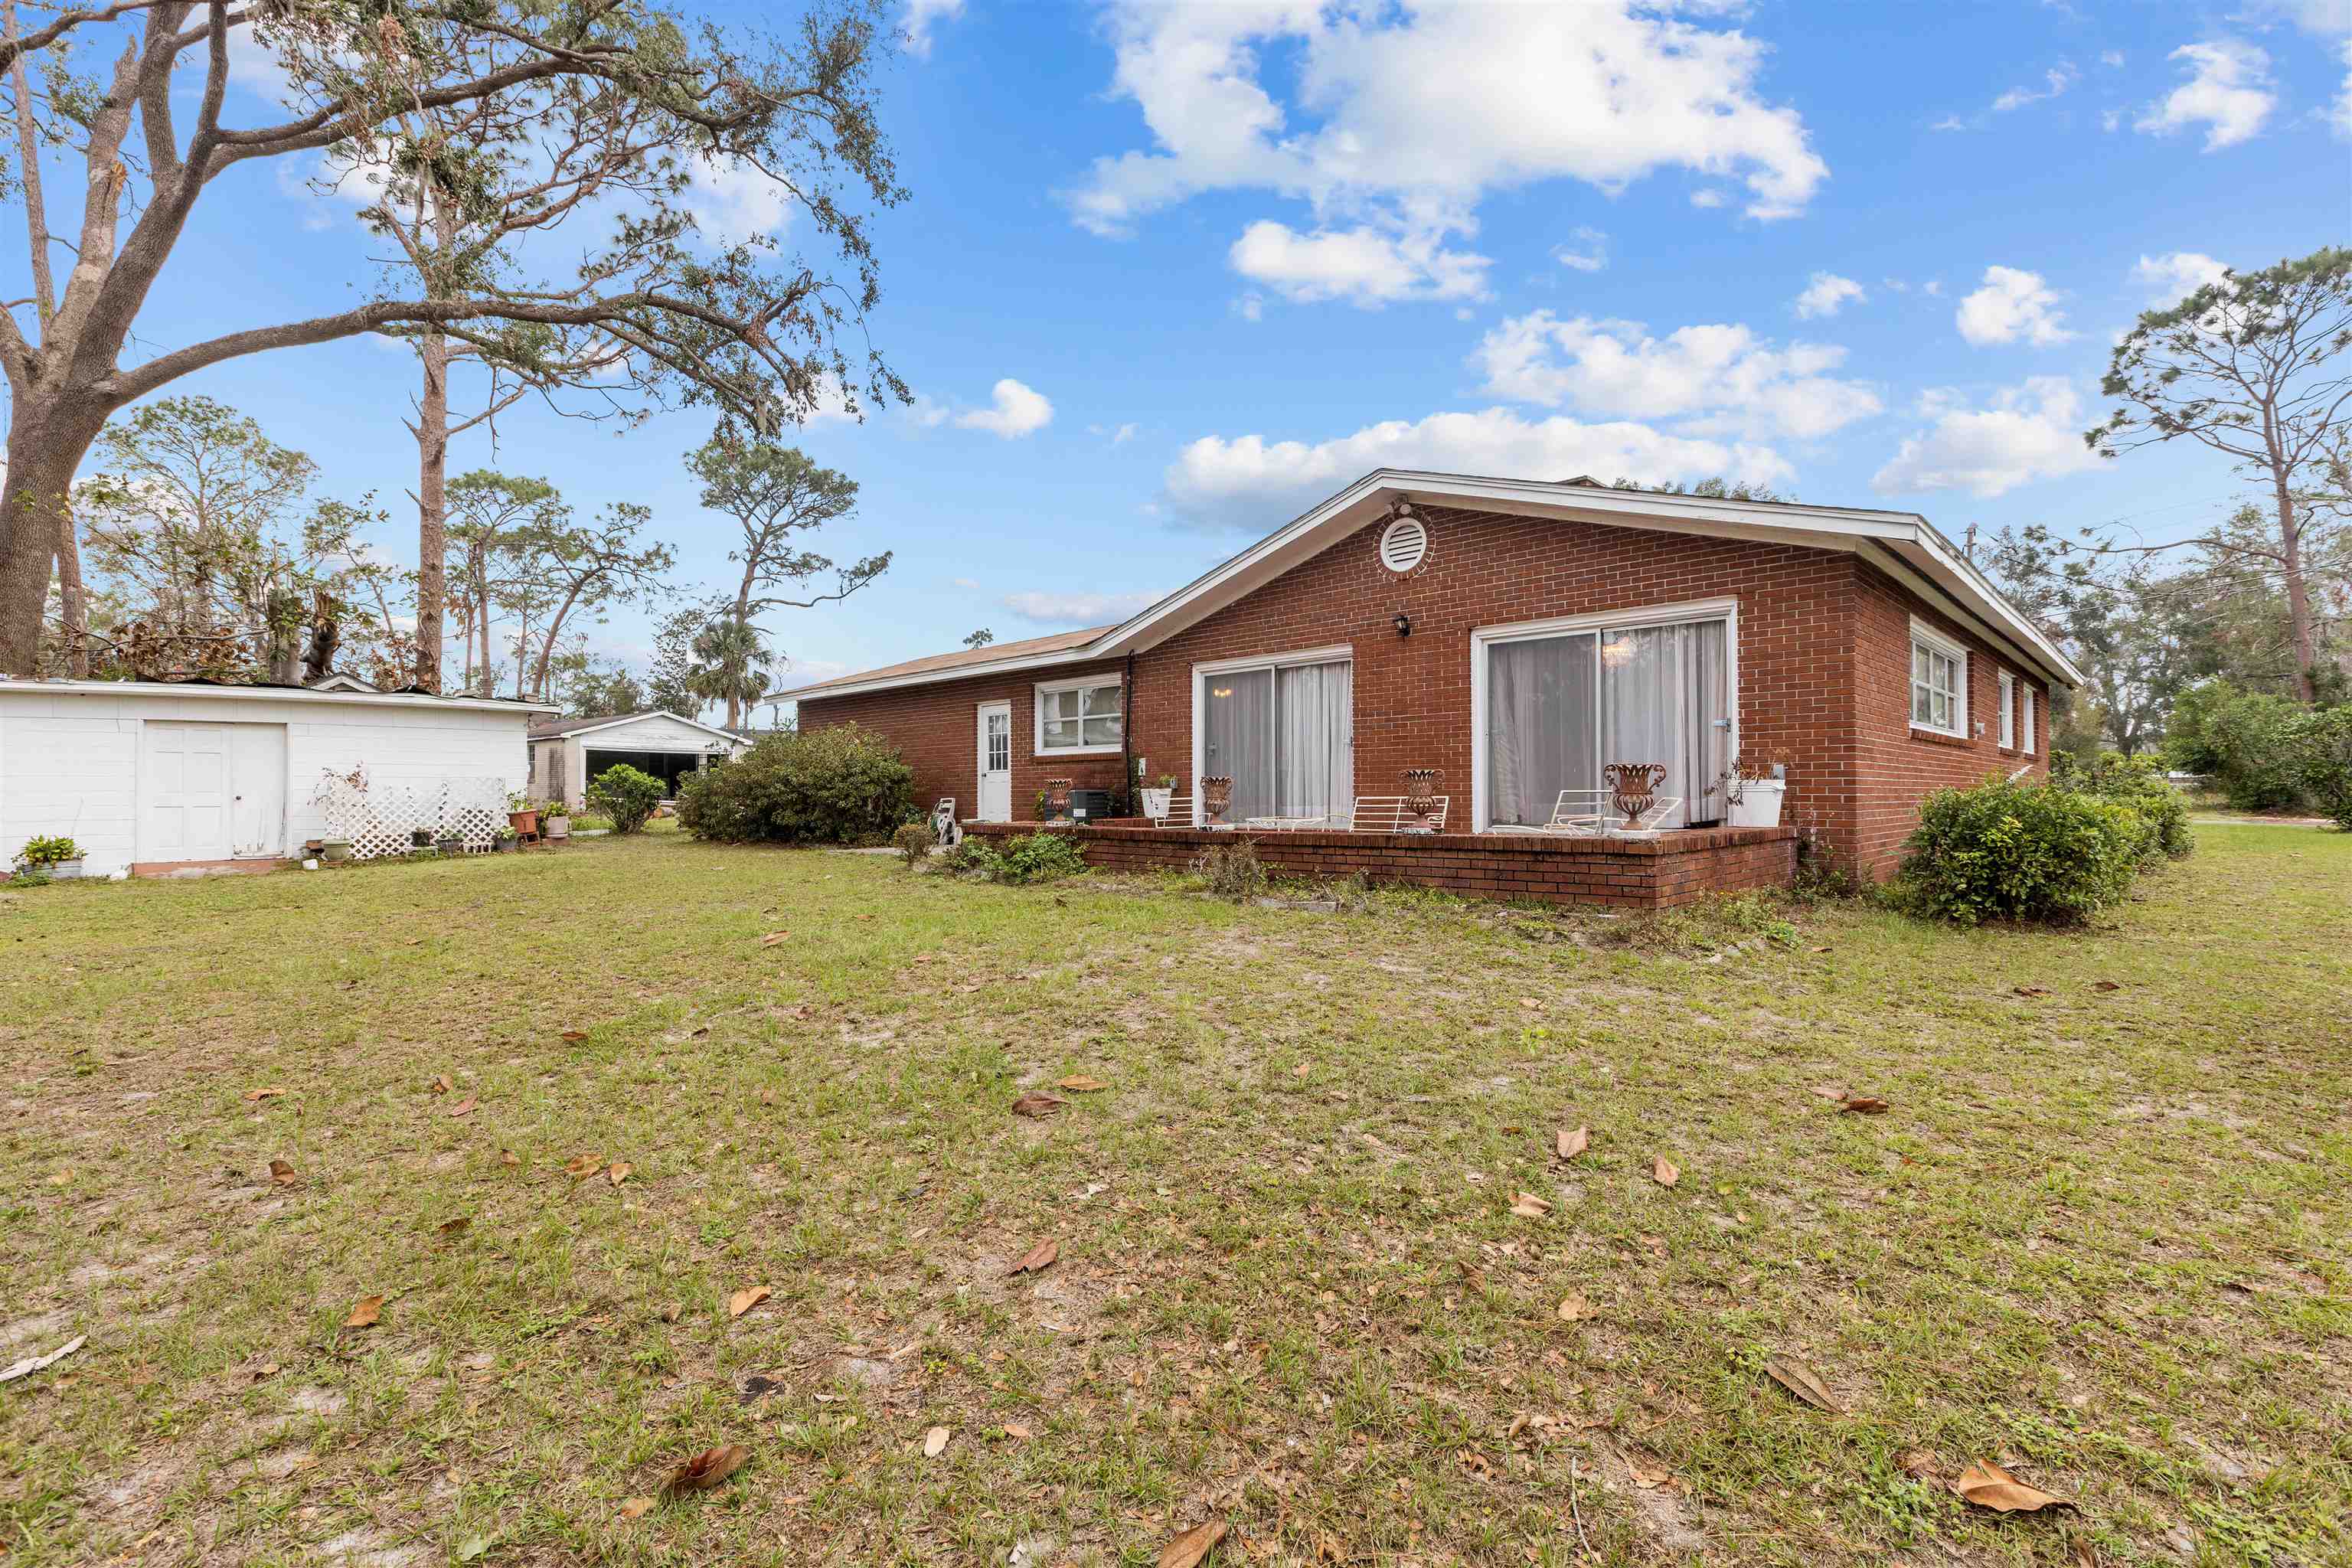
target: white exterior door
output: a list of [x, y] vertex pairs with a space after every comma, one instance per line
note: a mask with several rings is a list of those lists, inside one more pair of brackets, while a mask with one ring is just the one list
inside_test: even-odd
[[976, 819], [985, 822], [1009, 822], [1012, 818], [1012, 721], [1010, 702], [982, 703], [977, 710], [978, 781]]
[[235, 857], [281, 858], [285, 850], [287, 763], [287, 731], [281, 724], [237, 723], [226, 726], [229, 732], [231, 801], [231, 855]]
[[171, 721], [147, 721], [142, 727], [142, 816], [139, 858], [149, 863], [225, 859], [230, 857], [231, 824], [230, 749], [227, 725]]

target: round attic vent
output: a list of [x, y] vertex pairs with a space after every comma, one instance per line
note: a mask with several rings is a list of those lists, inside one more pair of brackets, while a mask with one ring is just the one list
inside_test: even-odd
[[1411, 573], [1422, 564], [1427, 551], [1427, 534], [1423, 522], [1415, 516], [1407, 514], [1399, 516], [1387, 526], [1380, 540], [1380, 557], [1384, 569], [1400, 575]]

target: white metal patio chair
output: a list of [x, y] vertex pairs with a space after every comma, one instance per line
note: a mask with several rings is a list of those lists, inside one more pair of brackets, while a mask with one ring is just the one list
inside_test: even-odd
[[[1348, 826], [1349, 831], [1396, 833], [1418, 829], [1419, 820], [1407, 807], [1405, 796], [1356, 797]], [[1430, 797], [1434, 803], [1427, 819], [1433, 832], [1444, 832], [1450, 805], [1450, 795], [1441, 795]]]
[[1636, 818], [1633, 828], [1625, 827], [1623, 815], [1614, 808], [1612, 791], [1605, 789], [1567, 789], [1559, 792], [1551, 818], [1542, 825], [1496, 824], [1494, 832], [1568, 837], [1601, 837], [1661, 832], [1661, 824], [1683, 804], [1683, 797], [1660, 795]]

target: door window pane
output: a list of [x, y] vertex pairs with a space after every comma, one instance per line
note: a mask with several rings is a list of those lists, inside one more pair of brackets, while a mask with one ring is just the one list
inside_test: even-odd
[[1491, 823], [1536, 826], [1549, 820], [1561, 790], [1596, 788], [1601, 763], [1596, 752], [1597, 636], [1587, 634], [1498, 643], [1489, 646], [1486, 719], [1488, 815]]

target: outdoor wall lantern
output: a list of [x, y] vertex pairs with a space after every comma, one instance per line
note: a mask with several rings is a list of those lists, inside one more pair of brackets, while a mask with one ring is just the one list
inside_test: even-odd
[[1412, 630], [1412, 624], [1409, 615], [1400, 612], [1393, 616], [1391, 623], [1400, 637], [1409, 637]]

